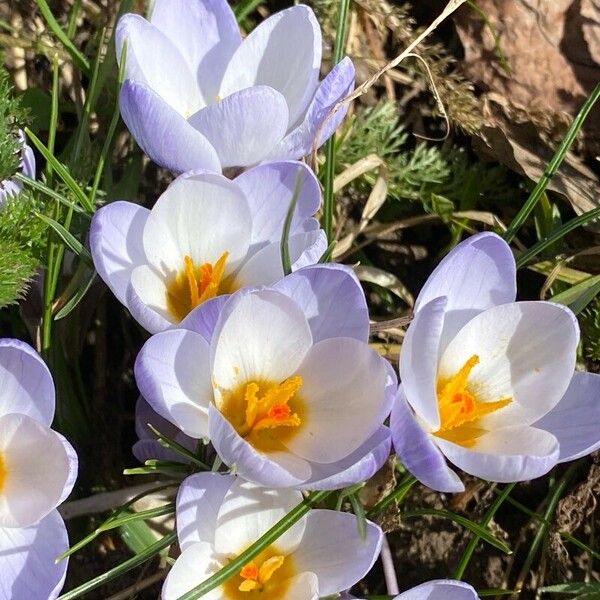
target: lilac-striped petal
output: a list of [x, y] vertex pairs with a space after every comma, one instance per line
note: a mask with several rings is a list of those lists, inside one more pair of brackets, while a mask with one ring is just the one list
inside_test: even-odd
[[344, 265], [331, 263], [309, 266], [298, 270], [275, 283], [272, 287], [293, 299], [303, 310], [308, 320], [314, 342], [333, 337], [350, 337], [367, 342], [369, 335], [369, 317], [365, 294], [352, 269]]
[[443, 259], [430, 276], [421, 291], [415, 304], [416, 313], [426, 304], [435, 298], [445, 295], [448, 299], [441, 348], [445, 346], [467, 322], [480, 312], [498, 305], [513, 302], [516, 296], [516, 270], [515, 261], [511, 250], [507, 243], [494, 233], [486, 232], [470, 237], [455, 248]]
[[177, 173], [198, 169], [203, 169], [214, 172], [221, 172], [221, 166], [217, 152], [206, 138], [189, 124], [184, 117], [162, 99], [158, 94], [148, 87], [127, 79], [121, 88], [120, 99], [121, 116], [138, 144], [150, 158], [160, 165]]
[[480, 600], [476, 592], [472, 586], [464, 582], [451, 580], [435, 580], [420, 585], [397, 596], [394, 600]]
[[208, 433], [208, 406], [212, 399], [212, 387], [209, 369], [209, 351], [208, 344], [202, 336], [187, 330], [174, 329], [162, 332], [152, 337], [144, 344], [135, 362], [135, 377], [140, 392], [157, 413], [174, 424], [187, 435], [197, 439], [206, 437]]
[[558, 404], [547, 414], [534, 424], [535, 427], [552, 433], [558, 440], [560, 447], [559, 463], [577, 459], [591, 453], [600, 448], [600, 375], [593, 373], [575, 372], [570, 384], [565, 394]]
[[273, 147], [284, 137], [287, 126], [288, 110], [284, 97], [277, 91], [267, 86], [256, 86], [232, 94], [198, 111], [189, 118], [189, 123], [203, 138], [208, 140], [216, 152], [222, 167], [250, 166], [259, 163]]
[[53, 600], [57, 598], [64, 584], [68, 563], [68, 558], [55, 565], [55, 558], [68, 549], [69, 545], [65, 524], [58, 511], [54, 510], [36, 524], [22, 528], [0, 528], [0, 561], [2, 572], [0, 579], [0, 599]]
[[488, 432], [477, 438], [475, 445], [469, 448], [438, 438], [437, 443], [444, 454], [452, 463], [464, 471], [482, 479], [495, 482], [506, 483], [530, 480], [544, 475], [557, 464], [559, 455], [559, 442], [550, 432], [532, 427], [515, 425], [516, 426]]
[[211, 544], [215, 542], [215, 533], [220, 509], [227, 494], [237, 477], [231, 475], [224, 475], [216, 473], [199, 473], [186, 478], [182, 483], [178, 492], [176, 506], [176, 515], [178, 539], [181, 550], [184, 551], [192, 544], [203, 541]]
[[150, 212], [149, 210], [133, 203], [118, 201], [100, 208], [93, 217], [90, 229], [89, 240], [90, 247], [96, 270], [100, 276], [121, 303], [125, 304], [128, 287], [133, 269], [146, 262], [142, 239], [143, 230]]
[[150, 22], [165, 35], [179, 50], [196, 82], [206, 103], [212, 103], [218, 95], [219, 87], [227, 65], [241, 41], [241, 37], [238, 25], [232, 10], [226, 0], [156, 0]]
[[304, 115], [317, 86], [321, 61], [322, 45], [320, 26], [312, 10], [304, 5], [298, 5], [288, 9], [278, 12], [262, 22], [242, 43], [230, 61], [222, 81], [220, 96], [223, 98], [240, 90], [254, 86], [268, 85], [282, 94], [289, 108], [289, 126], [293, 126]]
[[419, 417], [424, 420], [432, 430], [437, 430], [440, 425], [440, 418], [437, 395], [437, 378], [440, 337], [443, 329], [447, 300], [444, 296], [432, 300], [423, 306], [416, 312], [403, 341], [400, 358], [400, 377], [408, 401]]
[[68, 469], [67, 478], [63, 486], [63, 490], [59, 500], [58, 504], [62, 504], [67, 499], [71, 493], [78, 476], [79, 462], [78, 456], [75, 450], [68, 440], [58, 432], [52, 432], [58, 437], [62, 444], [68, 461]]
[[444, 456], [434, 441], [433, 437], [422, 429], [407, 402], [402, 387], [398, 391], [398, 397], [391, 414], [390, 425], [394, 448], [400, 460], [409, 471], [423, 484], [437, 491], [451, 493], [463, 492], [465, 488], [459, 477], [448, 466]]
[[334, 67], [324, 80], [320, 84], [302, 122], [289, 132], [286, 136], [269, 154], [265, 160], [274, 160], [297, 159], [307, 155], [327, 141], [340, 125], [348, 111], [348, 105], [342, 105], [336, 111], [332, 113], [334, 107], [354, 89], [355, 69], [350, 59], [346, 57]]
[[244, 172], [234, 180], [248, 199], [252, 218], [251, 252], [255, 252], [269, 242], [280, 242], [283, 230], [283, 226], [295, 189], [297, 178], [301, 178], [301, 186], [290, 230], [291, 235], [305, 231], [305, 221], [316, 213], [321, 203], [321, 193], [318, 181], [312, 171], [303, 163], [292, 161], [262, 164]]
[[0, 340], [0, 416], [11, 413], [19, 413], [27, 415], [45, 425], [49, 426], [53, 422], [55, 407], [55, 389], [51, 373], [39, 354], [29, 345], [17, 339], [5, 338]]
[[179, 329], [187, 329], [195, 332], [201, 335], [210, 344], [218, 320], [223, 307], [229, 298], [229, 295], [222, 295], [211, 299], [203, 303], [188, 314], [176, 327]]
[[371, 569], [380, 552], [383, 538], [383, 533], [380, 527], [366, 520], [366, 537], [361, 539], [357, 518], [353, 515], [336, 511], [315, 509], [307, 515], [304, 534], [298, 548], [294, 554], [294, 562], [299, 572], [309, 571], [316, 574], [319, 582], [319, 596], [328, 596], [346, 590], [362, 579]]

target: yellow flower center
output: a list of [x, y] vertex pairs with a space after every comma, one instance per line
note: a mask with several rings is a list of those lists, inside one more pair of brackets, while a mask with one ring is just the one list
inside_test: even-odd
[[183, 320], [189, 312], [204, 302], [219, 295], [233, 291], [224, 276], [227, 261], [230, 253], [226, 251], [221, 256], [214, 264], [206, 263], [197, 266], [190, 256], [185, 255], [183, 269], [172, 279], [167, 288], [167, 304], [169, 312], [178, 321]]
[[254, 560], [244, 566], [237, 575], [229, 579], [223, 586], [224, 597], [230, 600], [250, 600], [255, 597], [264, 600], [280, 600], [284, 597], [288, 587], [290, 579], [296, 575], [296, 570], [291, 556], [284, 556], [275, 547], [270, 547], [262, 553]]
[[6, 467], [6, 463], [3, 455], [1, 453], [0, 456], [0, 493], [3, 491], [6, 484], [7, 477], [8, 473], [8, 471]]
[[283, 449], [283, 444], [293, 436], [302, 422], [301, 416], [303, 409], [303, 403], [297, 394], [303, 383], [302, 376], [293, 376], [280, 383], [250, 381], [239, 386], [235, 390], [224, 393], [220, 409], [222, 413], [234, 427], [236, 431], [258, 450], [265, 452]]
[[472, 370], [479, 362], [479, 356], [473, 354], [455, 375], [447, 379], [439, 379], [437, 385], [437, 393], [441, 424], [439, 430], [434, 435], [466, 447], [472, 447], [480, 436], [486, 432], [480, 421], [483, 417], [496, 411], [506, 406], [512, 402], [511, 397], [492, 402], [482, 402], [476, 399], [476, 395], [469, 386], [469, 377]]

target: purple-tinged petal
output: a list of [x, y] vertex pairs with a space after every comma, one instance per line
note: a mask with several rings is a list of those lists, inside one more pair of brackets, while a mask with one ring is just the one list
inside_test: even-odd
[[[235, 472], [245, 479], [266, 487], [279, 488], [300, 488], [310, 476], [310, 466], [308, 462], [298, 460], [292, 465], [291, 461], [284, 466], [269, 457], [272, 455], [260, 453], [241, 437], [215, 406], [211, 405], [209, 409], [209, 435], [215, 449], [225, 464], [235, 469]], [[290, 467], [294, 468], [295, 472], [290, 471]]]
[[146, 264], [132, 270], [132, 278], [126, 292], [126, 305], [134, 319], [151, 334], [158, 333], [170, 328], [173, 324], [166, 307], [166, 301], [165, 284], [161, 276]]
[[64, 584], [68, 563], [68, 558], [55, 565], [55, 558], [69, 548], [67, 532], [64, 522], [58, 511], [54, 510], [37, 523], [25, 528], [0, 528], [0, 550], [2, 569], [0, 580], [0, 597], [4, 599], [49, 600], [56, 599]]
[[336, 111], [332, 112], [337, 103], [351, 93], [354, 87], [355, 69], [350, 59], [347, 57], [337, 64], [320, 84], [302, 122], [288, 133], [285, 137], [269, 154], [266, 160], [298, 159], [311, 153], [315, 147], [317, 148], [324, 144], [340, 125], [348, 112], [348, 105], [342, 105]]
[[241, 42], [241, 37], [238, 24], [232, 10], [226, 0], [156, 0], [150, 21], [176, 46], [186, 62], [206, 102], [211, 103], [217, 97], [222, 78], [228, 63]]
[[41, 357], [31, 346], [19, 340], [10, 338], [0, 339], [0, 416], [10, 413], [19, 413], [27, 415], [45, 425], [49, 426], [53, 422], [55, 407], [55, 389], [51, 373]]
[[312, 470], [311, 479], [302, 485], [302, 489], [319, 490], [332, 490], [341, 489], [369, 479], [381, 468], [389, 456], [391, 445], [391, 436], [388, 427], [381, 426], [370, 438], [355, 451], [340, 461], [329, 464], [323, 464], [311, 463]]
[[193, 475], [183, 481], [178, 491], [176, 506], [176, 515], [178, 539], [181, 550], [185, 551], [191, 544], [203, 541], [213, 544], [215, 540], [215, 533], [219, 511], [227, 493], [237, 478], [232, 475], [227, 475], [206, 472]]
[[400, 460], [409, 471], [423, 484], [437, 491], [451, 493], [463, 492], [465, 488], [458, 476], [449, 468], [443, 455], [430, 434], [424, 431], [418, 423], [407, 402], [401, 387], [398, 391], [398, 397], [391, 414], [390, 425], [394, 448]]
[[36, 165], [35, 156], [31, 147], [24, 143], [22, 151], [22, 155], [21, 168], [23, 174], [31, 179], [35, 179], [36, 173]]
[[207, 409], [213, 395], [209, 368], [209, 347], [204, 338], [198, 334], [187, 330], [174, 329], [162, 332], [152, 337], [145, 343], [137, 357], [134, 370], [137, 384], [141, 393], [151, 406], [159, 415], [173, 423], [187, 435], [197, 439], [206, 437], [208, 433]]
[[351, 514], [328, 510], [314, 509], [308, 513], [303, 537], [298, 548], [294, 554], [294, 563], [299, 572], [312, 572], [316, 574], [319, 582], [319, 596], [329, 596], [349, 588], [362, 579], [370, 571], [380, 552], [383, 539], [383, 533], [380, 527], [366, 520], [366, 535], [364, 539], [360, 535], [357, 518]]
[[559, 442], [550, 432], [528, 426], [515, 426], [488, 432], [478, 438], [470, 449], [437, 437], [437, 443], [444, 454], [452, 463], [464, 471], [485, 480], [502, 483], [508, 483], [528, 480], [543, 476], [557, 464], [559, 455]]
[[186, 329], [198, 333], [210, 344], [218, 320], [223, 307], [229, 298], [229, 295], [223, 295], [210, 299], [191, 311], [175, 328]]
[[292, 126], [303, 117], [317, 87], [321, 62], [322, 46], [320, 26], [312, 10], [304, 5], [298, 5], [276, 13], [258, 25], [242, 43], [230, 61], [223, 78], [220, 93], [222, 98], [246, 88], [263, 85], [269, 86], [282, 94], [289, 108], [289, 126]]
[[435, 580], [420, 585], [397, 596], [394, 600], [480, 600], [475, 590], [471, 585], [460, 581], [449, 580]]
[[406, 397], [409, 403], [420, 418], [424, 420], [433, 431], [440, 428], [440, 418], [437, 395], [437, 375], [440, 338], [443, 329], [447, 300], [444, 296], [432, 300], [416, 311], [403, 341], [400, 358], [400, 376]]
[[600, 448], [600, 375], [593, 373], [575, 372], [566, 393], [557, 405], [547, 414], [534, 424], [535, 427], [550, 432], [558, 439], [560, 447], [559, 462], [571, 461], [589, 454]]
[[150, 88], [126, 79], [121, 89], [120, 100], [121, 115], [129, 130], [139, 145], [149, 157], [160, 165], [177, 173], [198, 169], [203, 169], [214, 172], [221, 172], [221, 166], [217, 152], [206, 138], [189, 124], [185, 118], [163, 100]]
[[138, 266], [147, 263], [143, 247], [142, 235], [145, 224], [150, 213], [148, 209], [129, 202], [117, 201], [103, 207], [98, 210], [93, 217], [90, 229], [89, 242], [92, 255], [97, 272], [121, 303], [125, 304], [128, 287], [133, 269]]
[[284, 137], [288, 118], [288, 108], [282, 95], [272, 88], [265, 86], [255, 86], [232, 94], [213, 104], [201, 109], [189, 118], [189, 123], [203, 138], [208, 140], [217, 153], [222, 167], [244, 167], [259, 163], [274, 146]]
[[321, 193], [318, 181], [312, 171], [303, 163], [292, 161], [262, 164], [246, 171], [234, 180], [245, 194], [251, 210], [252, 220], [251, 252], [258, 250], [269, 242], [280, 242], [284, 224], [294, 192], [297, 178], [301, 176], [301, 186], [290, 230], [291, 235], [304, 231], [304, 223], [317, 212], [321, 203]]
[[155, 92], [166, 103], [181, 115], [188, 115], [196, 111], [204, 104], [194, 78], [186, 62], [176, 46], [160, 30], [138, 15], [129, 13], [119, 19], [115, 35], [117, 58], [120, 62], [123, 45], [127, 40], [127, 49], [125, 71], [125, 79], [144, 85]]
[[294, 272], [275, 283], [272, 287], [293, 299], [303, 310], [308, 320], [314, 342], [333, 337], [351, 337], [367, 343], [369, 336], [369, 320], [368, 309], [364, 292], [352, 269], [344, 265], [331, 263], [305, 267]]
[[79, 461], [78, 456], [75, 450], [68, 440], [58, 432], [54, 432], [63, 445], [67, 457], [68, 465], [68, 473], [59, 502], [60, 505], [66, 500], [71, 493], [78, 476]]
[[415, 302], [415, 312], [419, 311], [423, 306], [435, 298], [445, 295], [448, 299], [441, 348], [445, 346], [467, 322], [480, 312], [498, 305], [513, 302], [516, 297], [516, 270], [515, 261], [511, 250], [507, 243], [494, 233], [485, 232], [470, 237], [453, 249], [439, 264], [428, 279]]

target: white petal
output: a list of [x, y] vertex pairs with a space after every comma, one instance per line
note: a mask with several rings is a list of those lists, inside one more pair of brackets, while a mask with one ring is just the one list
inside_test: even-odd
[[312, 343], [312, 338], [306, 318], [301, 310], [292, 300], [280, 293], [268, 290], [264, 290], [234, 296], [223, 311], [215, 332], [211, 347], [214, 384], [217, 388], [233, 389], [238, 385], [252, 380], [281, 382], [293, 374], [300, 365]]
[[0, 498], [0, 527], [25, 527], [34, 523], [52, 511], [59, 503], [70, 474], [69, 457], [60, 438], [54, 431], [25, 415], [11, 414], [0, 417], [0, 450], [6, 475]]
[[450, 343], [444, 352], [440, 362], [438, 376], [444, 379], [455, 375], [474, 354], [481, 360], [473, 369], [469, 381], [469, 388], [479, 401], [496, 401], [506, 398], [513, 400], [509, 405], [483, 418], [482, 425], [487, 429], [508, 426], [531, 424], [545, 414], [558, 403], [566, 391], [574, 371], [579, 332], [576, 319], [571, 311], [561, 305], [545, 302], [520, 302], [494, 307], [476, 316], [464, 327]]
[[250, 241], [251, 215], [245, 196], [236, 185], [221, 175], [204, 173], [179, 176], [161, 196], [149, 215], [143, 234], [144, 248], [149, 264], [166, 276], [172, 276], [183, 269], [185, 255], [190, 256], [196, 264], [215, 263], [226, 250], [229, 254], [226, 273], [230, 273], [247, 253]]
[[322, 341], [313, 346], [296, 373], [304, 379], [299, 395], [303, 401], [303, 421], [296, 434], [285, 444], [292, 452], [310, 461], [321, 463], [331, 463], [343, 459], [367, 440], [381, 425], [380, 415], [382, 406], [385, 402], [387, 371], [384, 360], [365, 343], [351, 338], [332, 338]]
[[[228, 555], [238, 555], [259, 538], [302, 501], [302, 493], [294, 490], [269, 490], [238, 478], [229, 488], [218, 514], [215, 536], [215, 548], [218, 552]], [[304, 528], [304, 520], [300, 520], [298, 524], [287, 531], [275, 544], [279, 551], [287, 555], [295, 550], [302, 536]]]
[[471, 449], [437, 438], [437, 444], [449, 460], [458, 467], [474, 476], [494, 482], [507, 483], [528, 480], [544, 475], [557, 464], [559, 453], [559, 442], [551, 433], [528, 426], [515, 426], [489, 432], [479, 437]]
[[319, 597], [319, 582], [317, 576], [313, 573], [309, 572], [305, 572], [290, 579], [286, 590], [285, 597], [281, 600], [317, 600]]
[[476, 591], [468, 584], [460, 581], [446, 580], [435, 580], [420, 585], [397, 596], [395, 600], [479, 600]]
[[127, 290], [126, 302], [129, 309], [134, 318], [150, 333], [156, 333], [166, 329], [176, 322], [174, 316], [170, 313], [167, 300], [167, 287], [165, 276], [146, 264], [134, 269], [131, 274], [131, 280]]
[[316, 510], [310, 512], [306, 518], [306, 526], [302, 540], [294, 555], [295, 564], [299, 571], [308, 571], [316, 573], [319, 583], [319, 595], [328, 596], [346, 590], [362, 579], [371, 569], [380, 552], [383, 534], [379, 526], [366, 520], [366, 538], [362, 539], [359, 531], [357, 518], [351, 514], [327, 510]]
[[261, 23], [242, 43], [233, 56], [226, 70], [221, 86], [220, 96], [224, 97], [239, 90], [258, 85], [267, 85], [282, 93], [286, 100], [289, 108], [289, 126], [294, 125], [304, 114], [317, 88], [321, 58], [322, 44], [320, 28], [315, 16], [311, 9], [302, 4], [276, 13]]

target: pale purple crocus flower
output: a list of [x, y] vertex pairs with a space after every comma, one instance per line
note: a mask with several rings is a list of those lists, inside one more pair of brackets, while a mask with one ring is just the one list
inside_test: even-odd
[[51, 374], [38, 354], [27, 344], [15, 339], [0, 339], [0, 574], [0, 598], [25, 598], [35, 600], [51, 600], [56, 598], [62, 588], [66, 574], [68, 559], [55, 564], [55, 559], [69, 547], [65, 525], [56, 508], [70, 493], [77, 475], [77, 455], [65, 438], [50, 428], [55, 412], [55, 393]]
[[141, 325], [151, 333], [159, 332], [181, 322], [193, 308], [212, 298], [235, 291], [243, 287], [273, 283], [284, 275], [281, 253], [283, 226], [294, 191], [296, 180], [300, 176], [301, 186], [290, 231], [289, 246], [293, 270], [319, 261], [327, 246], [326, 236], [313, 216], [320, 206], [321, 197], [319, 185], [313, 173], [302, 163], [291, 161], [261, 165], [242, 174], [232, 181], [219, 174], [200, 172], [186, 173], [175, 180], [160, 197], [151, 211], [131, 202], [114, 202], [98, 210], [93, 219], [90, 231], [90, 246], [96, 269], [100, 276]]
[[143, 396], [158, 413], [193, 438], [209, 438], [222, 461], [246, 479], [269, 487], [293, 487], [299, 489], [337, 489], [368, 479], [382, 466], [389, 454], [389, 431], [383, 424], [395, 395], [393, 368], [368, 345], [369, 325], [365, 295], [351, 270], [340, 265], [315, 265], [298, 270], [267, 289], [243, 290], [228, 298], [213, 300], [197, 308], [178, 328], [162, 332], [149, 339], [140, 351], [135, 366], [136, 381]]
[[558, 463], [585, 455], [600, 447], [600, 375], [574, 372], [579, 334], [577, 319], [567, 307], [555, 303], [538, 301], [516, 302], [516, 267], [511, 248], [496, 234], [482, 232], [461, 243], [440, 263], [424, 286], [415, 305], [414, 318], [405, 337], [400, 359], [401, 386], [391, 416], [391, 426], [396, 452], [407, 468], [424, 484], [438, 491], [457, 492], [464, 490], [462, 482], [446, 461], [475, 476], [494, 482], [517, 482], [541, 476]]
[[[434, 580], [422, 584], [411, 589], [395, 597], [394, 600], [480, 600], [473, 586], [463, 582], [454, 580]], [[349, 600], [355, 597], [348, 594], [343, 594], [339, 600]]]
[[[31, 148], [26, 144], [26, 140], [23, 132], [19, 129], [18, 137], [21, 144], [19, 170], [19, 172], [28, 177], [34, 180], [36, 168], [35, 157]], [[0, 182], [0, 208], [11, 197], [21, 192], [23, 186], [16, 178], [10, 178]]]
[[300, 4], [275, 14], [261, 23], [243, 41], [233, 12], [225, 0], [156, 0], [150, 22], [136, 14], [125, 14], [118, 22], [116, 35], [117, 57], [121, 56], [123, 45], [127, 39], [125, 79], [120, 98], [121, 114], [136, 141], [155, 162], [175, 172], [202, 169], [218, 172], [227, 167], [246, 167], [270, 160], [299, 159], [327, 140], [342, 122], [348, 107], [343, 107], [331, 114], [332, 108], [354, 88], [354, 68], [349, 58], [344, 59], [319, 83], [322, 48], [321, 30], [315, 15], [309, 7]]
[[[380, 552], [383, 533], [377, 525], [366, 520], [366, 536], [361, 538], [356, 517], [351, 514], [328, 510], [313, 509], [271, 545], [226, 582], [205, 595], [206, 600], [261, 598], [265, 600], [313, 600], [338, 593], [352, 586], [369, 572]], [[304, 499], [299, 491], [262, 488], [231, 475], [200, 473], [187, 478], [180, 487], [176, 508], [178, 538], [182, 553], [168, 574], [162, 592], [162, 600], [175, 600], [194, 588], [238, 556]]]

